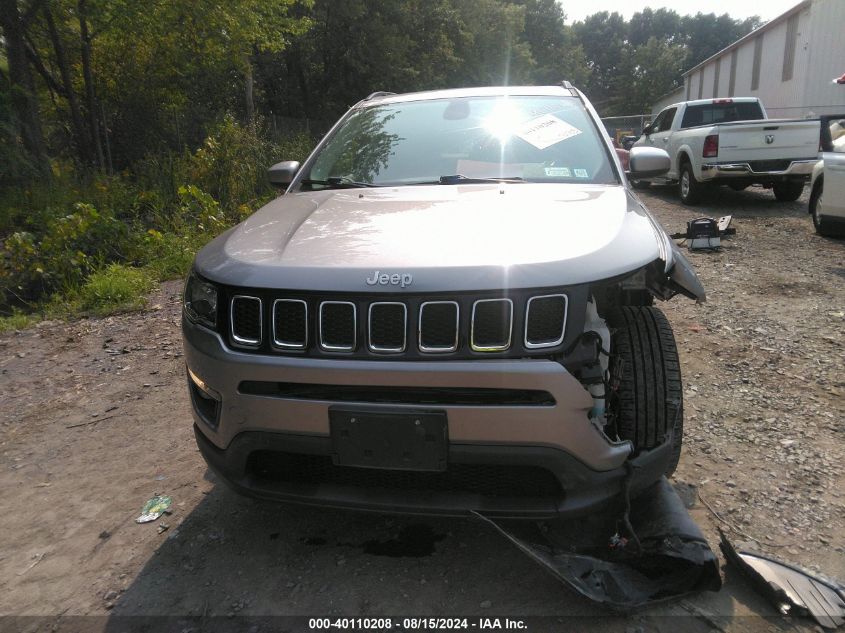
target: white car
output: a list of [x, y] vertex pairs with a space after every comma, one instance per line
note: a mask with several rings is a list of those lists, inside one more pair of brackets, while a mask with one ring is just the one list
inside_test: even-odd
[[809, 208], [817, 234], [826, 236], [845, 235], [845, 118], [832, 123], [830, 127], [832, 141], [828, 147], [832, 151], [825, 151], [813, 170]]

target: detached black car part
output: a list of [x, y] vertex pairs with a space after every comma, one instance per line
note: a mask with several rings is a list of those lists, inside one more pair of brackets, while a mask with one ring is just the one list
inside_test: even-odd
[[720, 547], [729, 564], [736, 566], [769, 601], [784, 615], [811, 617], [821, 626], [828, 629], [835, 629], [845, 624], [845, 586], [791, 564], [783, 562], [764, 554], [735, 548], [720, 529], [721, 538]]
[[703, 217], [688, 221], [686, 232], [671, 234], [672, 239], [682, 239], [686, 241], [689, 250], [717, 250], [721, 248], [721, 237], [735, 235], [737, 230], [730, 227], [732, 216], [723, 216], [717, 220], [709, 217]]
[[691, 518], [678, 495], [665, 477], [632, 500], [628, 522], [624, 519], [606, 521], [604, 525], [586, 527], [583, 520], [572, 524], [548, 524], [534, 525], [497, 522], [478, 514], [479, 518], [490, 524], [527, 555], [582, 595], [596, 602], [623, 610], [633, 609], [676, 598], [698, 591], [717, 591], [722, 587], [718, 561], [701, 531]]

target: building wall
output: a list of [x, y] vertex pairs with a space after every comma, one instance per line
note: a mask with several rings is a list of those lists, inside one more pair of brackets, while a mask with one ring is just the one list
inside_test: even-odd
[[[794, 60], [791, 80], [783, 80], [784, 60], [788, 39], [789, 19], [762, 30], [762, 34], [750, 38], [737, 48], [737, 63], [734, 92], [730, 94], [730, 73], [732, 50], [728, 51], [686, 77], [684, 94], [690, 99], [754, 96], [761, 99], [770, 117], [801, 117], [845, 112], [845, 88], [831, 83], [832, 78], [845, 73], [845, 0], [816, 0], [799, 12], [794, 33]], [[762, 36], [763, 42], [758, 89], [752, 91], [755, 39]], [[717, 63], [720, 67], [718, 86], [714, 92], [714, 81]]]
[[845, 0], [816, 0], [813, 7], [813, 15], [807, 34], [808, 50], [806, 56], [806, 65], [804, 69], [803, 106], [806, 114], [845, 114], [845, 86], [834, 84], [831, 80], [845, 73]]
[[685, 95], [684, 88], [680, 87], [675, 91], [667, 94], [657, 100], [653, 105], [651, 110], [652, 116], [656, 115], [666, 107], [673, 104], [681, 102], [685, 100]]

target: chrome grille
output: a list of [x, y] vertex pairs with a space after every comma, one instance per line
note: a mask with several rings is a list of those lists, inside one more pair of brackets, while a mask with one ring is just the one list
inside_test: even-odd
[[457, 302], [451, 301], [425, 302], [420, 306], [419, 317], [419, 338], [418, 342], [420, 351], [431, 353], [442, 353], [453, 352], [457, 349], [459, 341], [459, 307]]
[[319, 321], [319, 338], [321, 348], [327, 351], [354, 351], [356, 344], [357, 317], [355, 303], [340, 301], [325, 301], [320, 304]]
[[407, 309], [404, 303], [394, 302], [378, 302], [370, 304], [368, 319], [369, 349], [376, 352], [399, 353], [405, 351], [406, 345], [407, 321]]
[[525, 347], [531, 349], [556, 346], [560, 344], [564, 337], [566, 319], [568, 303], [566, 295], [558, 294], [531, 297], [527, 302], [525, 325]]
[[273, 332], [273, 345], [283, 349], [305, 349], [308, 341], [307, 323], [308, 307], [306, 301], [294, 299], [278, 299], [273, 304], [272, 324]]
[[260, 345], [262, 336], [262, 303], [260, 298], [249, 296], [237, 295], [232, 298], [230, 312], [230, 327], [232, 339], [236, 345], [254, 347]]
[[473, 306], [471, 329], [471, 346], [473, 351], [488, 352], [507, 350], [511, 344], [511, 338], [513, 315], [513, 304], [511, 299], [488, 299], [476, 301]]
[[256, 353], [288, 353], [311, 357], [345, 354], [358, 358], [437, 360], [443, 358], [477, 359], [478, 354], [508, 356], [541, 355], [571, 343], [577, 328], [566, 328], [569, 304], [580, 305], [587, 293], [587, 287], [574, 287], [552, 294], [541, 294], [542, 290], [510, 290], [501, 294], [481, 291], [460, 296], [453, 293], [434, 295], [326, 294], [247, 289], [234, 289], [227, 295], [228, 339], [233, 347]]

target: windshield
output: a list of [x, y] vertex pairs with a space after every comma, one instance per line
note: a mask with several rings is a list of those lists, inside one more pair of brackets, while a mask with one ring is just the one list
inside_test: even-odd
[[539, 182], [619, 183], [606, 149], [595, 126], [579, 99], [561, 96], [502, 96], [498, 97], [467, 97], [389, 104], [362, 108], [354, 111], [321, 149], [300, 181], [305, 189], [317, 189], [345, 185], [451, 184], [486, 179], [509, 179]]

